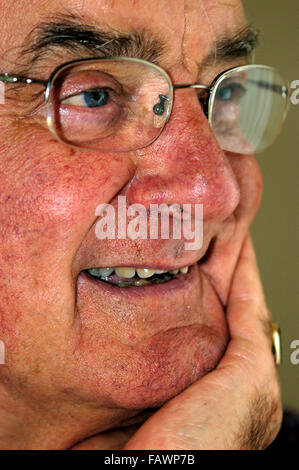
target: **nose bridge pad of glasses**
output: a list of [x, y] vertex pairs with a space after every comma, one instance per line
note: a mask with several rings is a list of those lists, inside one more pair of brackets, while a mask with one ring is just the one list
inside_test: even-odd
[[153, 124], [155, 128], [161, 128], [166, 121], [167, 119], [167, 110], [166, 105], [168, 108], [170, 100], [170, 99], [164, 95], [163, 94], [159, 94], [159, 99], [160, 101], [153, 106], [154, 117]]

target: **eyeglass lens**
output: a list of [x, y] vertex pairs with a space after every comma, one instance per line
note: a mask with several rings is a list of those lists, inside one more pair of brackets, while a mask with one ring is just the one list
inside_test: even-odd
[[[108, 59], [73, 63], [59, 69], [52, 79], [48, 103], [48, 115], [51, 129], [61, 141], [77, 146], [105, 151], [130, 151], [147, 146], [158, 137], [168, 119], [172, 103], [172, 85], [169, 78], [162, 70], [148, 63], [131, 60]], [[286, 107], [286, 88], [283, 79], [275, 69], [259, 67], [244, 67], [224, 73], [216, 82], [209, 100], [209, 120], [220, 146], [225, 150], [237, 153], [248, 154], [259, 152], [272, 144], [281, 127]]]
[[168, 116], [168, 109], [171, 97], [171, 85], [166, 77], [157, 69], [148, 64], [126, 61], [101, 60], [68, 66], [59, 71], [53, 79], [49, 101], [49, 110], [54, 131], [61, 140], [77, 146], [110, 151], [114, 150], [119, 151], [131, 150], [144, 147], [157, 138], [163, 128]]
[[287, 100], [286, 88], [283, 80], [279, 73], [274, 69], [258, 67], [251, 67], [226, 73], [219, 81], [212, 97], [212, 103], [211, 122], [213, 130], [220, 145], [224, 150], [244, 154], [250, 154], [260, 152], [272, 144], [281, 127], [286, 108]]

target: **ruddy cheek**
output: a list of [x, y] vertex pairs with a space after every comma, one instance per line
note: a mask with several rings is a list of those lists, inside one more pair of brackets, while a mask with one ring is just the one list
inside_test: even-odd
[[261, 200], [263, 186], [262, 175], [259, 166], [255, 157], [248, 155], [239, 155], [228, 153], [227, 157], [234, 173], [240, 189], [240, 201], [236, 213], [237, 218], [244, 218], [248, 224], [253, 220]]
[[[0, 173], [6, 177], [1, 179], [0, 196], [0, 220], [4, 221], [0, 226], [0, 256], [2, 261], [0, 269], [0, 328], [15, 332], [18, 318], [33, 307], [37, 309], [47, 300], [54, 310], [54, 301], [64, 301], [62, 296], [66, 295], [72, 305], [69, 281], [74, 257], [82, 240], [95, 219], [95, 209], [99, 203], [106, 201], [125, 184], [130, 175], [127, 162], [124, 158], [114, 155], [77, 152], [62, 146], [41, 134], [26, 136], [20, 135], [18, 148], [4, 144], [0, 162]], [[39, 299], [34, 306], [32, 291], [35, 299]]]
[[58, 240], [67, 239], [75, 245], [88, 229], [95, 218], [95, 210], [98, 204], [109, 201], [130, 178], [130, 160], [116, 154], [88, 152], [63, 146], [49, 139], [45, 142], [44, 133], [40, 132], [33, 142], [31, 137], [20, 141], [22, 145], [11, 154], [8, 147], [5, 161], [0, 165], [4, 167], [8, 177], [2, 186], [0, 197], [4, 203], [0, 212], [4, 211], [5, 220], [13, 220], [19, 232], [23, 234], [27, 233], [31, 239], [37, 235], [40, 240], [52, 239], [53, 243]]
[[240, 189], [240, 201], [232, 216], [219, 225], [218, 233], [214, 240], [210, 256], [207, 259], [201, 266], [201, 270], [211, 281], [224, 305], [227, 303], [230, 288], [233, 275], [238, 258], [244, 239], [248, 232], [251, 223], [255, 215], [260, 202], [262, 190], [262, 180], [260, 171], [257, 163], [254, 157], [248, 155], [226, 154], [234, 173]]

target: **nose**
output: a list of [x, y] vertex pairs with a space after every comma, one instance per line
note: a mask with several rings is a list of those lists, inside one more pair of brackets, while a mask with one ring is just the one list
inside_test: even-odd
[[233, 213], [239, 202], [240, 196], [238, 184], [228, 160], [218, 144], [212, 130], [193, 90], [178, 90], [176, 96], [171, 116], [161, 135], [154, 143], [138, 152], [137, 167], [135, 175], [127, 188], [127, 198], [131, 204], [139, 203], [149, 208], [150, 204], [203, 204], [204, 221], [223, 221]]

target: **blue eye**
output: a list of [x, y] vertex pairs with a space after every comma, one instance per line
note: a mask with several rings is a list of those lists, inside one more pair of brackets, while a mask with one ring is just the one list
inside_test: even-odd
[[83, 93], [83, 98], [86, 105], [87, 106], [91, 108], [94, 107], [100, 107], [106, 105], [108, 101], [109, 97], [108, 91], [100, 90], [98, 91], [88, 91]]
[[227, 101], [240, 98], [243, 96], [246, 91], [246, 90], [241, 84], [237, 83], [232, 83], [218, 89], [216, 93], [215, 98], [219, 100]]
[[109, 92], [103, 89], [98, 89], [100, 90], [96, 90], [86, 91], [81, 93], [62, 100], [62, 104], [86, 107], [89, 108], [96, 108], [105, 106], [109, 101], [110, 95], [109, 97]]

